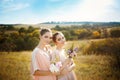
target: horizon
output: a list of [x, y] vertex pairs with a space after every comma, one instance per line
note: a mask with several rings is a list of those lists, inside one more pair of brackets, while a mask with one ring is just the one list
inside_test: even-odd
[[120, 1], [118, 0], [74, 0], [76, 1], [70, 0], [25, 0], [27, 1], [23, 0], [20, 1], [16, 0], [1, 0], [0, 3], [0, 24], [37, 24], [47, 22], [53, 22], [51, 21], [58, 22], [120, 22]]
[[120, 22], [111, 21], [109, 22], [110, 21], [106, 22], [100, 22], [88, 21], [79, 21], [75, 22], [74, 20], [74, 22], [68, 21], [67, 22], [63, 21], [62, 22], [58, 21], [59, 22], [53, 21], [47, 21], [49, 22], [45, 22], [33, 24], [28, 23], [30, 24], [26, 23], [8, 23], [10, 24], [6, 23], [2, 23], [2, 24], [0, 22], [0, 25], [33, 25], [44, 24], [70, 24], [74, 23], [72, 24], [76, 23], [80, 24], [78, 23], [88, 23], [86, 22], [90, 23], [94, 23], [92, 24], [97, 23], [120, 23]]

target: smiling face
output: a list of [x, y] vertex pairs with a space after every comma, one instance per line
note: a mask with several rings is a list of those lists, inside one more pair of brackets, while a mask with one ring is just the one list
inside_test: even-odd
[[63, 46], [65, 44], [66, 40], [63, 34], [59, 32], [60, 33], [56, 33], [56, 35], [53, 35], [54, 41], [56, 44], [56, 45], [61, 46]]
[[52, 33], [50, 32], [46, 32], [45, 34], [40, 37], [40, 39], [44, 45], [47, 45], [51, 42], [52, 38]]
[[40, 35], [40, 41], [45, 45], [47, 45], [51, 42], [52, 38], [52, 32], [50, 31], [44, 31], [44, 33]]

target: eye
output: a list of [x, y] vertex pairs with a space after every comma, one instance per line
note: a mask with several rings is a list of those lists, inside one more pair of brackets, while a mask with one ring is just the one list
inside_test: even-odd
[[58, 41], [62, 40], [60, 39], [62, 38], [58, 38]]

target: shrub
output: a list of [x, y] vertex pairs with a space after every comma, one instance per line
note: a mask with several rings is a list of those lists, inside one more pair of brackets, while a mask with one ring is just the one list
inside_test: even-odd
[[119, 37], [120, 37], [120, 28], [114, 28], [116, 29], [111, 29], [110, 32], [110, 36], [112, 37], [116, 37], [114, 38]]
[[107, 53], [112, 54], [116, 54], [120, 52], [120, 39], [118, 38], [113, 38], [115, 39], [108, 38], [110, 39], [106, 39], [97, 41], [91, 41], [91, 43], [87, 46], [84, 48], [83, 53], [86, 54], [109, 54]]

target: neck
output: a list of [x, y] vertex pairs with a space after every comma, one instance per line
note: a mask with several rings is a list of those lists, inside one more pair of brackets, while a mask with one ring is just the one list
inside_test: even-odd
[[45, 47], [45, 45], [41, 42], [40, 41], [37, 47], [41, 49], [44, 49]]
[[63, 48], [62, 46], [58, 46], [57, 44], [57, 49], [60, 50], [64, 49]]

